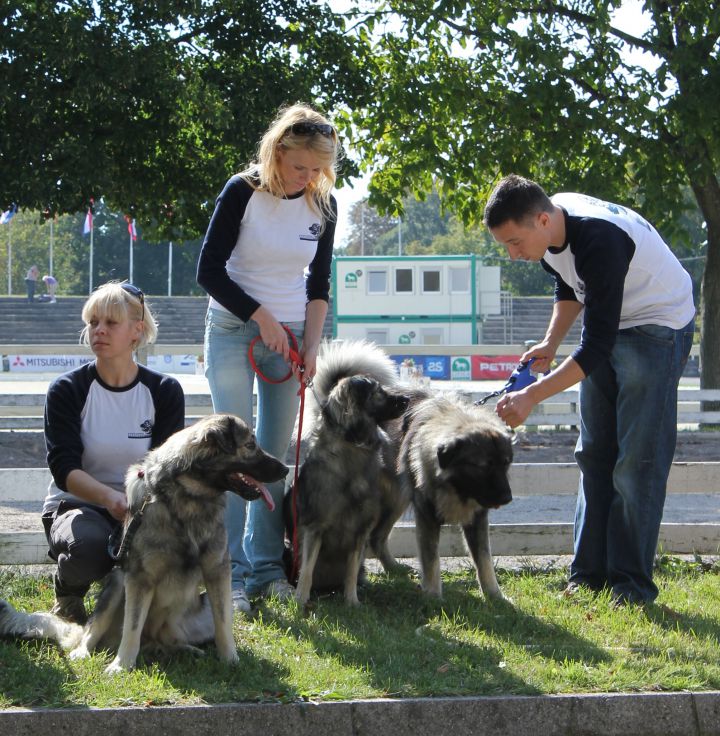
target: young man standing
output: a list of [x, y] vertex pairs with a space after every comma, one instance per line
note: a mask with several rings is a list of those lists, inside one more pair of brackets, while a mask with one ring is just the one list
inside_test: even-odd
[[555, 370], [521, 391], [507, 394], [497, 403], [496, 413], [512, 427], [520, 426], [537, 403], [580, 382], [580, 434], [575, 453], [581, 475], [575, 521], [574, 554], [566, 595], [571, 595], [582, 585], [597, 591], [608, 586], [616, 604], [653, 602], [658, 593], [652, 574], [669, 473], [676, 444], [677, 387], [692, 345], [695, 313], [691, 279], [655, 229], [638, 214], [625, 207], [575, 193], [561, 193], [549, 198], [537, 183], [512, 174], [497, 184], [486, 205], [484, 222], [497, 242], [505, 246], [511, 259], [538, 261], [556, 279], [553, 313], [544, 339], [523, 354], [522, 360], [535, 359], [533, 370], [548, 371], [560, 344], [577, 317], [583, 312], [583, 327], [579, 346]]

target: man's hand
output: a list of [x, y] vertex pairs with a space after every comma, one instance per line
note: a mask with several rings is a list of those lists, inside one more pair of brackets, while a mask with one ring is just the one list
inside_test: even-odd
[[522, 424], [530, 414], [536, 403], [530, 395], [528, 389], [505, 394], [498, 402], [495, 410], [498, 416], [509, 426], [513, 429]]
[[549, 371], [555, 358], [557, 348], [549, 343], [547, 340], [538, 343], [521, 355], [521, 362], [526, 362], [531, 359], [535, 359], [532, 368], [532, 372], [543, 373]]

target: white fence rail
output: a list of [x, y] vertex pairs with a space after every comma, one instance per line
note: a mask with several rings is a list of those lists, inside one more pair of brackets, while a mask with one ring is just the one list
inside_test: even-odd
[[[40, 511], [50, 477], [47, 469], [0, 469], [0, 564], [40, 564], [48, 562], [46, 541], [41, 527]], [[572, 553], [572, 524], [560, 522], [545, 523], [491, 524], [492, 549], [495, 555], [545, 555], [568, 554]], [[531, 496], [539, 497], [557, 494], [576, 494], [579, 471], [574, 463], [520, 464], [512, 466], [510, 481], [516, 498]], [[717, 554], [720, 549], [720, 523], [663, 523], [659, 542], [666, 551], [679, 554]], [[720, 505], [720, 462], [679, 462], [673, 464], [668, 485], [669, 494], [716, 494]], [[397, 524], [390, 538], [391, 549], [398, 558], [417, 556], [413, 522]], [[450, 557], [466, 555], [459, 529], [446, 526], [441, 537], [441, 555]]]

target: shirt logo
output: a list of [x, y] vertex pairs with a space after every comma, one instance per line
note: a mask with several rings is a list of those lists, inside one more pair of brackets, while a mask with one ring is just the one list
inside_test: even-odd
[[128, 432], [128, 438], [133, 439], [141, 439], [150, 438], [152, 433], [153, 423], [151, 419], [147, 419], [140, 424], [140, 429], [143, 431], [139, 433], [135, 432]]
[[300, 240], [309, 241], [317, 241], [321, 230], [321, 227], [319, 223], [315, 223], [308, 227], [309, 232], [310, 230], [310, 235], [300, 235]]

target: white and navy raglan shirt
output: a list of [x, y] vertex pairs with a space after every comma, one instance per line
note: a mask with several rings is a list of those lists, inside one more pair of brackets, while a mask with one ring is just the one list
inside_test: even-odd
[[560, 193], [551, 197], [552, 202], [564, 211], [566, 235], [565, 243], [560, 248], [550, 247], [540, 263], [555, 277], [555, 301], [575, 300], [585, 305], [580, 345], [571, 354], [586, 375], [610, 354], [618, 331], [644, 324], [651, 324], [680, 329], [689, 323], [695, 315], [691, 278], [652, 225], [637, 213], [625, 207], [575, 193]]
[[43, 514], [54, 511], [61, 501], [84, 502], [67, 491], [66, 478], [72, 470], [81, 469], [97, 480], [123, 492], [125, 475], [130, 465], [141, 460], [147, 451], [160, 445], [175, 432], [184, 427], [185, 402], [182, 388], [177, 380], [139, 365], [137, 378], [129, 385], [121, 388], [108, 386], [101, 380], [94, 361], [58, 377], [50, 384], [46, 399], [44, 423], [48, 465], [53, 476], [43, 508]]
[[280, 322], [304, 321], [306, 304], [315, 299], [328, 301], [330, 275], [337, 207], [334, 197], [331, 201], [334, 218], [322, 224], [320, 215], [310, 207], [303, 192], [283, 198], [255, 189], [243, 176], [235, 175], [228, 181], [218, 198], [203, 244], [198, 263], [197, 280], [210, 296], [209, 307], [230, 312], [245, 322], [261, 304]]

